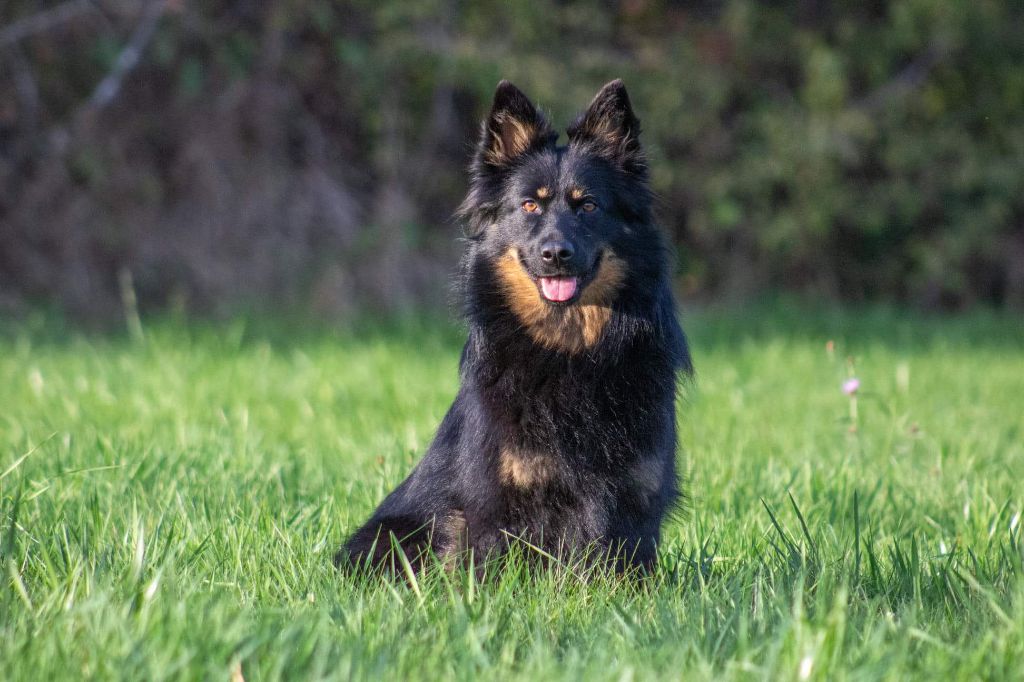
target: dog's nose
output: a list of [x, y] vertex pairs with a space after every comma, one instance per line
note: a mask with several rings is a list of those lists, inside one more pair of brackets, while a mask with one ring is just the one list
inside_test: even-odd
[[541, 256], [543, 261], [548, 264], [555, 265], [563, 265], [569, 263], [575, 254], [575, 250], [571, 242], [562, 240], [554, 241], [555, 240], [546, 242], [541, 245]]

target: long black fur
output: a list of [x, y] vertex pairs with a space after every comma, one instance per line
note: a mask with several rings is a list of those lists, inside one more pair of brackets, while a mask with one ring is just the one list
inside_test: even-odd
[[[417, 571], [431, 553], [448, 562], [472, 551], [477, 560], [502, 555], [517, 537], [557, 557], [596, 545], [620, 569], [654, 565], [662, 522], [678, 502], [675, 412], [678, 376], [692, 367], [669, 283], [669, 253], [652, 217], [646, 165], [638, 139], [639, 125], [621, 81], [610, 82], [569, 129], [569, 144], [560, 147], [546, 119], [520, 91], [504, 80], [498, 87], [473, 163], [470, 189], [460, 212], [470, 233], [461, 275], [469, 332], [460, 363], [461, 387], [424, 458], [337, 553], [336, 563], [345, 566], [395, 567], [394, 547], [399, 546]], [[514, 247], [529, 278], [554, 274], [579, 275], [583, 287], [609, 253], [622, 260], [624, 274], [598, 341], [582, 349], [552, 347], [537, 340], [513, 309], [497, 265]], [[536, 254], [553, 239], [571, 243], [579, 262], [553, 269]], [[516, 483], [510, 480], [501, 452], [540, 453]], [[524, 210], [525, 200], [536, 200], [539, 211]], [[572, 195], [573, 188], [583, 188], [586, 197]]]

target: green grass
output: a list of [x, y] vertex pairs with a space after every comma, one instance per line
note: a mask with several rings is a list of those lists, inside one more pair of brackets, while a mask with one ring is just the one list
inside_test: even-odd
[[[846, 313], [776, 305], [760, 309], [704, 312], [685, 317], [699, 373], [679, 409], [688, 509], [666, 527], [659, 576], [643, 585], [608, 578], [582, 583], [563, 570], [530, 577], [514, 566], [496, 581], [476, 585], [465, 573], [425, 575], [415, 586], [339, 576], [329, 566], [336, 544], [416, 462], [456, 390], [460, 330], [415, 320], [343, 332], [277, 323], [198, 324], [164, 319], [145, 324], [145, 339], [67, 331], [50, 317], [4, 324], [0, 343], [0, 679], [226, 679], [239, 662], [246, 679], [387, 678], [536, 679], [790, 679], [1021, 678], [1024, 674], [1024, 324], [992, 313], [939, 320], [878, 308]], [[862, 380], [855, 425], [840, 384], [851, 370]]]

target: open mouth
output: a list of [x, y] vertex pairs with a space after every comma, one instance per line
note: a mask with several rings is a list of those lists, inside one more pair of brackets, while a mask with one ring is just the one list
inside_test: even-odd
[[539, 289], [540, 296], [546, 303], [558, 306], [570, 305], [578, 300], [589, 283], [596, 268], [596, 264], [585, 272], [576, 274], [536, 275], [532, 273], [523, 257], [519, 255], [520, 266]]
[[570, 305], [578, 301], [594, 278], [596, 272], [605, 259], [605, 252], [601, 253], [593, 264], [584, 272], [549, 274], [536, 274], [531, 271], [521, 253], [513, 250], [513, 257], [518, 259], [522, 271], [537, 288], [541, 298], [547, 304], [557, 306]]
[[575, 276], [551, 276], [547, 277], [539, 277], [542, 296], [548, 301], [556, 303], [565, 303], [574, 298], [579, 288], [579, 278]]

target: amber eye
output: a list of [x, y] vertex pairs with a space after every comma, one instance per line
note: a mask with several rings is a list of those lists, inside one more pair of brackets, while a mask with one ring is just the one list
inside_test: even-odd
[[582, 211], [590, 213], [597, 209], [597, 205], [592, 201], [585, 201], [581, 206]]
[[525, 200], [522, 205], [523, 210], [529, 213], [535, 213], [539, 212], [540, 208], [539, 204], [533, 200]]

